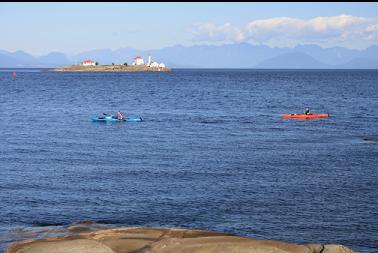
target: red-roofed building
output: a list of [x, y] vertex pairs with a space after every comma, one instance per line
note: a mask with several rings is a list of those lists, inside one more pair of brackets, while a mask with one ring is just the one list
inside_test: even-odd
[[84, 66], [95, 66], [96, 64], [97, 63], [91, 60], [84, 60], [81, 64]]
[[137, 56], [136, 58], [135, 56], [133, 63], [132, 61], [132, 65], [144, 65], [144, 61], [142, 57], [141, 56]]

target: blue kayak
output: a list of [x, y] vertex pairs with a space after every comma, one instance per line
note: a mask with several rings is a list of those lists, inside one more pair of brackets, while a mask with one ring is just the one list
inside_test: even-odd
[[107, 116], [108, 117], [101, 116], [100, 117], [96, 117], [92, 118], [92, 121], [96, 121], [109, 122], [141, 122], [142, 120], [142, 118], [124, 118], [120, 120], [116, 119], [118, 118]]

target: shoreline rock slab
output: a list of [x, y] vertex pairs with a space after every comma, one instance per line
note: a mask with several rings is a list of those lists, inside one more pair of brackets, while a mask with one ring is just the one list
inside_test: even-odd
[[342, 245], [302, 244], [304, 245], [270, 240], [259, 240], [222, 233], [198, 230], [171, 228], [126, 227], [128, 228], [120, 228], [104, 229], [93, 232], [83, 232], [73, 235], [68, 235], [64, 236], [22, 241], [16, 242], [9, 246], [5, 253], [354, 253], [354, 251]]

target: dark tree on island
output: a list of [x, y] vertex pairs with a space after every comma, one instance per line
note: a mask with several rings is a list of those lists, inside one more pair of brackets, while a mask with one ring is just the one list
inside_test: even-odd
[[95, 65], [98, 66], [100, 64], [97, 62], [95, 62]]
[[126, 62], [122, 65], [127, 66], [128, 66], [127, 62]]

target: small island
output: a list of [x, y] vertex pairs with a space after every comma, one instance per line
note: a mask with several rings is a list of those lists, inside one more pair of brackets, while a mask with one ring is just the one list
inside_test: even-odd
[[156, 71], [167, 72], [171, 71], [171, 69], [166, 67], [165, 68], [153, 67], [142, 66], [122, 65], [105, 65], [93, 66], [87, 67], [89, 66], [71, 65], [73, 66], [68, 66], [51, 70], [51, 71], [56, 72], [135, 72]]
[[145, 65], [143, 58], [141, 56], [137, 56], [131, 64], [131, 65], [126, 64], [128, 63], [120, 64], [104, 65], [100, 65], [96, 62], [91, 60], [86, 60], [82, 62], [78, 65], [73, 65], [60, 68], [56, 68], [49, 71], [58, 72], [168, 72], [172, 70], [170, 68], [166, 67], [164, 63], [159, 63], [151, 60], [151, 55], [149, 55], [148, 61]]

